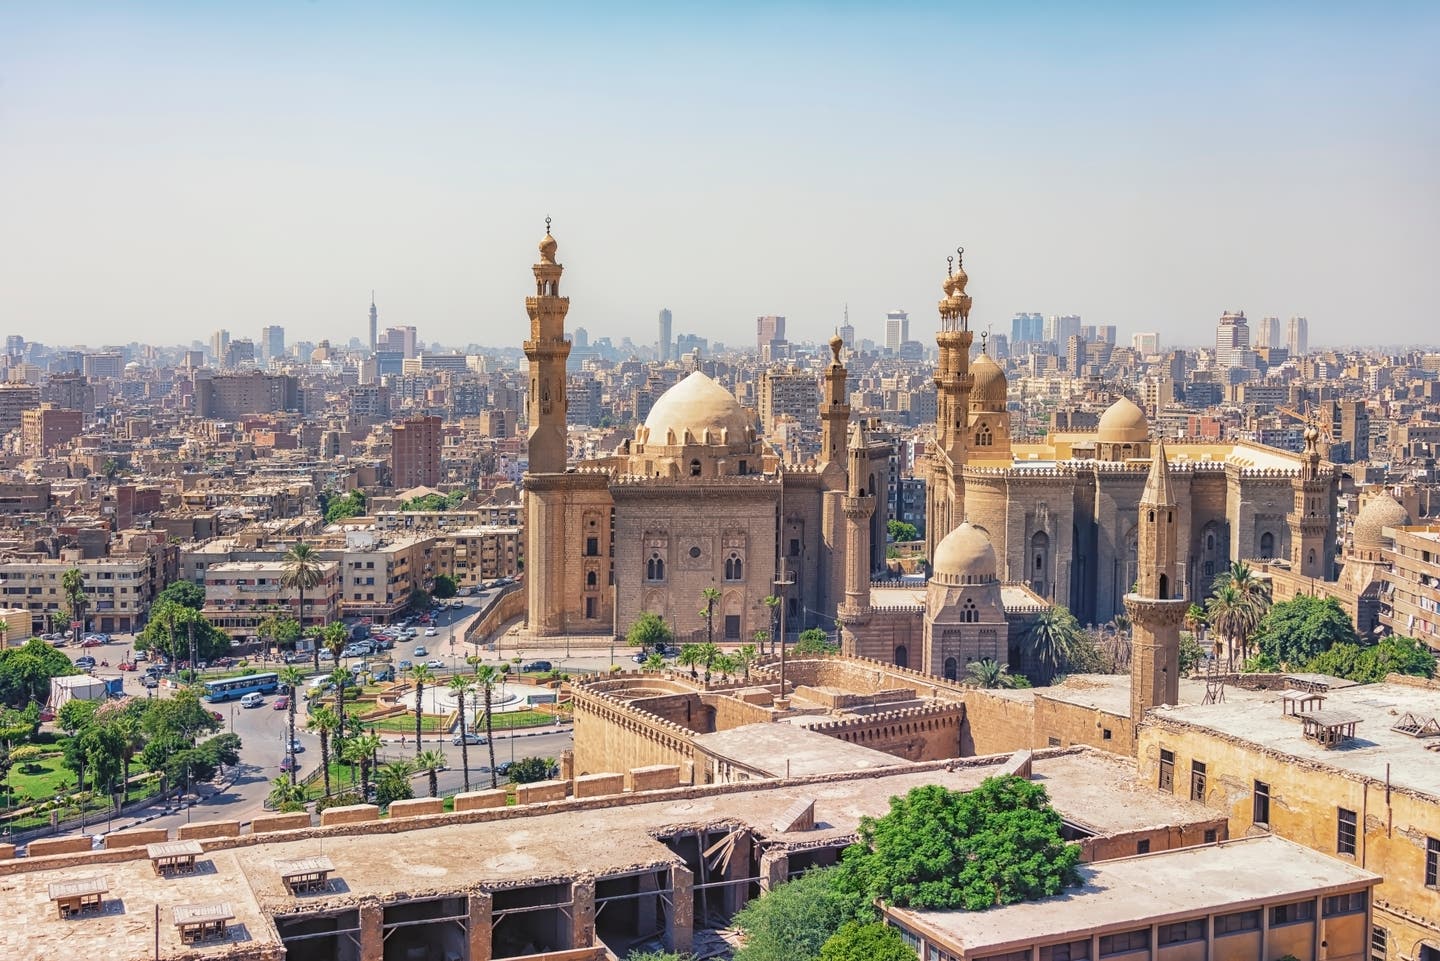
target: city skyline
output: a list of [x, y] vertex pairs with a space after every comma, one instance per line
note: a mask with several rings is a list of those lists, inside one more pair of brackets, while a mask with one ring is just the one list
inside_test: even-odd
[[[540, 238], [546, 214], [564, 238], [575, 321], [596, 335], [653, 344], [657, 309], [672, 309], [675, 329], [739, 345], [738, 330], [763, 314], [787, 315], [792, 339], [820, 341], [849, 315], [859, 337], [882, 342], [886, 310], [907, 309], [915, 338], [928, 343], [945, 256], [963, 243], [969, 267], [983, 270], [971, 326], [1004, 331], [1017, 311], [1076, 315], [1126, 332], [1157, 331], [1162, 344], [1203, 343], [1223, 310], [1310, 319], [1310, 345], [1424, 342], [1426, 304], [1440, 292], [1426, 255], [1440, 237], [1440, 193], [1431, 174], [1440, 130], [1429, 104], [1439, 15], [1420, 5], [1389, 4], [1359, 23], [1342, 7], [1311, 9], [1304, 19], [1228, 6], [1178, 14], [1136, 7], [1100, 18], [1059, 9], [1001, 14], [918, 4], [896, 10], [741, 7], [724, 15], [640, 5], [612, 11], [557, 7], [535, 22], [525, 13], [448, 6], [341, 17], [330, 7], [266, 5], [240, 10], [13, 6], [0, 33], [0, 201], [0, 303], [13, 333], [53, 343], [187, 342], [221, 328], [251, 339], [273, 324], [291, 341], [366, 337], [367, 293], [377, 288], [383, 325], [415, 325], [426, 343], [517, 345], [525, 322], [512, 299], [531, 256], [514, 238]], [[1238, 68], [1216, 68], [1217, 49]]]

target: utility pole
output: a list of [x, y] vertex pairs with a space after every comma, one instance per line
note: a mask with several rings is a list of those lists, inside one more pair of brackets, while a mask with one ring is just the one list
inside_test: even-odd
[[795, 583], [788, 571], [785, 558], [782, 552], [780, 570], [774, 582], [777, 589], [776, 594], [780, 598], [779, 613], [780, 673], [780, 689], [778, 701], [784, 702], [784, 707], [788, 707], [788, 698], [786, 694], [786, 641], [785, 628], [786, 609], [788, 605], [788, 588]]

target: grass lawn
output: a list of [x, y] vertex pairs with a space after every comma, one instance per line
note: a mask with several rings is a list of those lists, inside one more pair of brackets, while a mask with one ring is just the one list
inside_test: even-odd
[[[413, 733], [415, 729], [415, 721], [413, 713], [409, 713], [381, 719], [361, 722], [364, 728], [368, 731], [372, 726], [378, 731], [383, 731], [393, 733]], [[422, 718], [422, 731], [426, 733], [439, 733], [443, 731], [445, 719], [439, 716], [424, 714]]]
[[18, 807], [32, 800], [37, 801], [50, 800], [61, 788], [62, 783], [73, 787], [76, 775], [63, 766], [63, 754], [52, 756], [15, 764], [9, 773], [8, 782], [13, 791], [14, 802]]
[[[507, 730], [548, 725], [557, 723], [556, 715], [547, 713], [528, 710], [493, 714], [493, 730]], [[482, 733], [485, 729], [484, 718], [481, 714], [476, 721], [467, 729]]]

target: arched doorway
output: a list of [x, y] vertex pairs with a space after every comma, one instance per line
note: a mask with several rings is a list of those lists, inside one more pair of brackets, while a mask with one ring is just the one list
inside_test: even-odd
[[958, 664], [956, 658], [952, 657], [945, 658], [943, 669], [943, 675], [946, 680], [953, 681], [958, 680]]
[[1043, 597], [1048, 597], [1050, 563], [1049, 559], [1050, 541], [1049, 535], [1043, 531], [1038, 531], [1031, 537], [1028, 578], [1035, 593]]
[[894, 655], [894, 662], [897, 667], [908, 668], [908, 651], [905, 644], [895, 646]]

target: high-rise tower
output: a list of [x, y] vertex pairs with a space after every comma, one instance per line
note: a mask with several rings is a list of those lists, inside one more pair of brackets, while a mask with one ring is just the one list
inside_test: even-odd
[[1189, 604], [1184, 598], [1178, 558], [1178, 506], [1172, 492], [1163, 439], [1158, 437], [1154, 446], [1150, 470], [1138, 507], [1136, 584], [1123, 600], [1132, 620], [1131, 720], [1138, 724], [1148, 709], [1161, 705], [1178, 703], [1179, 631]]
[[378, 330], [378, 312], [375, 301], [374, 292], [372, 289], [372, 300], [369, 308], [368, 319], [369, 331], [369, 347], [371, 354], [376, 352], [378, 344], [377, 338]]
[[663, 308], [659, 311], [658, 320], [658, 359], [660, 363], [665, 363], [671, 360], [674, 342], [673, 335], [673, 315], [671, 309]]
[[529, 472], [533, 474], [564, 473], [568, 453], [566, 426], [566, 363], [570, 350], [564, 326], [570, 300], [559, 295], [559, 284], [564, 267], [555, 261], [557, 244], [549, 230], [550, 223], [547, 217], [547, 232], [539, 245], [540, 259], [532, 268], [536, 282], [536, 295], [525, 299], [531, 326], [530, 338], [524, 342], [523, 348], [529, 363], [529, 388], [527, 406]]
[[822, 432], [820, 459], [822, 463], [845, 463], [847, 456], [846, 444], [850, 410], [846, 390], [847, 371], [839, 358], [845, 342], [838, 333], [829, 342], [833, 360], [824, 374], [824, 400], [820, 409]]

